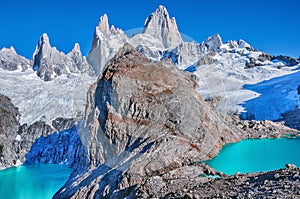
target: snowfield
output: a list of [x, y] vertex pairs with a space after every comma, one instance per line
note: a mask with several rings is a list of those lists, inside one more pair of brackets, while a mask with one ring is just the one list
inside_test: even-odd
[[250, 90], [260, 94], [260, 96], [256, 98], [250, 99], [241, 105], [248, 111], [241, 114], [241, 118], [251, 118], [257, 120], [278, 120], [281, 116], [282, 113], [299, 108], [299, 97], [297, 89], [300, 84], [300, 71], [295, 71], [297, 72], [291, 74], [275, 78], [255, 84], [247, 85], [244, 86], [244, 89]]
[[198, 66], [193, 73], [198, 76], [199, 80], [198, 82], [199, 86], [197, 90], [200, 95], [207, 99], [214, 97], [220, 97], [222, 98], [216, 109], [223, 112], [230, 113], [242, 113], [243, 118], [262, 120], [266, 119], [275, 120], [280, 118], [280, 114], [288, 110], [293, 110], [298, 103], [299, 99], [297, 92], [297, 88], [300, 83], [296, 80], [300, 78], [300, 72], [296, 69], [300, 66], [288, 67], [283, 67], [279, 70], [276, 64], [270, 63], [263, 66], [259, 66], [245, 70], [245, 65], [242, 58], [239, 54], [233, 53], [225, 53], [221, 55], [214, 56], [218, 63], [214, 64]]
[[68, 117], [77, 118], [83, 116], [85, 108], [87, 91], [88, 91], [89, 87], [96, 79], [86, 75], [61, 76], [52, 81], [44, 81], [38, 77], [33, 70], [29, 69], [24, 72], [16, 71], [11, 72], [6, 70], [0, 69], [0, 83], [1, 81], [0, 93], [5, 95], [12, 99], [12, 101], [16, 107], [18, 107], [21, 115], [20, 120], [21, 124], [25, 123], [30, 124], [41, 119], [41, 117], [45, 116], [45, 122], [51, 125], [51, 121], [58, 117], [70, 118]]

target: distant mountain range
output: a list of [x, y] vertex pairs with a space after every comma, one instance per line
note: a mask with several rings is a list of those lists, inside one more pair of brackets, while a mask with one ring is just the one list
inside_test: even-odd
[[91, 50], [87, 58], [83, 57], [80, 48], [79, 44], [75, 44], [73, 50], [68, 54], [58, 51], [55, 47], [51, 47], [49, 39], [46, 33], [41, 36], [36, 47], [36, 49], [30, 61], [23, 57], [18, 55], [12, 46], [10, 49], [4, 48], [0, 51], [0, 68], [12, 71], [21, 68], [22, 71], [32, 68], [36, 72], [38, 76], [46, 81], [52, 80], [57, 77], [63, 75], [69, 75], [73, 73], [86, 73], [92, 76], [101, 74], [103, 68], [107, 61], [113, 57], [120, 47], [127, 43], [131, 44], [140, 52], [152, 60], [158, 61], [170, 58], [175, 66], [181, 69], [185, 69], [191, 66], [209, 65], [218, 62], [222, 62], [216, 55], [221, 56], [229, 53], [236, 54], [244, 64], [246, 69], [258, 66], [273, 65], [274, 67], [293, 66], [299, 64], [299, 59], [281, 55], [277, 56], [273, 56], [255, 49], [253, 46], [242, 40], [223, 43], [221, 37], [217, 34], [207, 38], [206, 41], [199, 44], [192, 42], [184, 42], [178, 29], [175, 18], [170, 18], [166, 8], [160, 5], [153, 13], [146, 18], [142, 32], [129, 37], [121, 29], [117, 28], [113, 25], [109, 27], [108, 16], [105, 14], [101, 17], [98, 24], [95, 29]]

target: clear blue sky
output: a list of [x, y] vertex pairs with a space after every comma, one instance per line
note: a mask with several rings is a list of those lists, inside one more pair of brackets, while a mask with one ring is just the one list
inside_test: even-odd
[[161, 4], [166, 6], [170, 15], [176, 17], [177, 22], [180, 32], [185, 34], [199, 42], [204, 41], [207, 37], [216, 33], [220, 34], [224, 42], [230, 39], [244, 39], [256, 48], [263, 51], [273, 54], [285, 54], [297, 57], [300, 56], [300, 0], [253, 0], [249, 1], [243, 0], [130, 0], [132, 1], [112, 0], [86, 0], [82, 1], [74, 0], [2, 0], [0, 7], [0, 48], [14, 46], [19, 54], [31, 58], [39, 37], [45, 32], [49, 35], [52, 46], [56, 46], [60, 51], [67, 52], [72, 49], [75, 42], [80, 43], [83, 54], [87, 55], [90, 49], [92, 40], [93, 32], [100, 16], [107, 12], [109, 18], [109, 22], [117, 27], [127, 30], [135, 28], [141, 28], [147, 16], [151, 13]]

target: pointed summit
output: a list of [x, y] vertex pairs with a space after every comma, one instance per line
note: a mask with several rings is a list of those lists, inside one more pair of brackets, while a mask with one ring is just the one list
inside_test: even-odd
[[164, 6], [160, 5], [150, 16], [148, 16], [146, 20], [145, 20], [143, 33], [148, 34], [161, 41], [163, 44], [165, 48], [174, 47], [183, 42], [177, 26], [175, 18], [170, 19], [169, 14], [167, 10]]
[[216, 34], [207, 38], [205, 43], [207, 44], [209, 49], [211, 50], [215, 50], [219, 49], [222, 44], [223, 44], [222, 41], [222, 40], [219, 34]]
[[92, 74], [90, 67], [84, 59], [83, 59], [79, 44], [77, 42], [71, 52], [66, 55], [65, 53], [58, 51], [55, 47], [51, 47], [48, 35], [44, 33], [39, 39], [39, 40], [32, 58], [33, 64], [33, 70], [37, 72], [37, 76], [46, 81], [50, 81], [59, 76], [64, 75], [69, 75], [72, 73], [82, 73], [80, 72], [86, 73], [90, 75]]
[[77, 43], [75, 43], [73, 48], [72, 51], [73, 52], [81, 52], [80, 49], [80, 45]]
[[111, 33], [109, 27], [108, 18], [107, 14], [104, 14], [104, 15], [100, 17], [99, 22], [97, 28], [97, 29], [103, 33], [109, 34]]
[[50, 44], [48, 35], [46, 33], [42, 33], [44, 34], [40, 37], [39, 41], [39, 45], [42, 45], [47, 43]]
[[23, 71], [27, 70], [30, 66], [30, 61], [24, 57], [21, 56], [17, 54], [17, 53], [13, 46], [9, 47], [11, 48], [4, 48], [0, 49], [0, 68], [11, 71], [17, 70], [19, 69]]
[[94, 71], [96, 75], [102, 74], [102, 70], [107, 61], [112, 58], [123, 44], [127, 42], [128, 39], [125, 33], [120, 29], [116, 28], [112, 25], [110, 29], [108, 21], [108, 17], [105, 13], [103, 16], [101, 16], [97, 26], [96, 26], [94, 34], [92, 43], [92, 47], [87, 58], [88, 63], [92, 66]]
[[75, 43], [73, 48], [67, 55], [72, 58], [82, 60], [82, 54], [80, 49], [80, 45], [77, 43]]

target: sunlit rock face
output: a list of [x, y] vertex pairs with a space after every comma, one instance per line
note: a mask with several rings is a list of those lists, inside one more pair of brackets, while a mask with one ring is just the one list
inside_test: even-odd
[[161, 41], [165, 48], [175, 47], [176, 46], [181, 43], [182, 43], [182, 39], [177, 26], [175, 18], [170, 18], [166, 8], [164, 6], [160, 6], [145, 20], [143, 34], [148, 34]]
[[112, 25], [113, 26], [109, 27], [108, 17], [105, 13], [104, 15], [100, 17], [99, 22], [95, 29], [92, 43], [92, 47], [90, 51], [87, 59], [88, 63], [92, 66], [94, 71], [95, 71], [96, 75], [98, 75], [102, 74], [103, 70], [103, 68], [107, 62], [109, 60], [118, 52], [119, 48], [121, 48], [128, 40], [128, 39], [125, 33], [120, 29], [116, 28]]
[[4, 69], [5, 70], [13, 71], [17, 70], [26, 71], [30, 66], [30, 61], [24, 57], [17, 54], [17, 53], [13, 47], [9, 47], [11, 48], [2, 48], [0, 51], [0, 68]]

